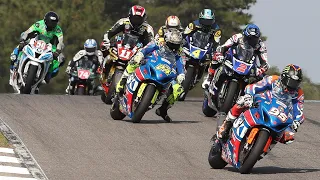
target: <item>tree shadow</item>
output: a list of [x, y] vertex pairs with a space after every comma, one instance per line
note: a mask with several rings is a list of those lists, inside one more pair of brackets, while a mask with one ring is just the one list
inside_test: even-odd
[[[309, 168], [287, 168], [271, 166], [267, 166], [263, 167], [254, 167], [251, 172], [251, 174], [274, 174], [291, 173], [301, 173], [316, 172], [320, 171], [320, 169], [313, 168], [315, 169]], [[232, 167], [227, 167], [223, 168], [225, 169], [232, 172], [239, 172], [236, 168]]]
[[[134, 123], [137, 124], [188, 124], [199, 123], [202, 121], [193, 121], [177, 120], [173, 120], [173, 121], [169, 123], [163, 120], [141, 120], [141, 122], [139, 123]], [[121, 121], [133, 123], [131, 119], [124, 119]]]

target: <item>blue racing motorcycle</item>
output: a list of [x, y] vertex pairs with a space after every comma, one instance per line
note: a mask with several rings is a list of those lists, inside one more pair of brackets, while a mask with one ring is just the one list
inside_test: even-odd
[[184, 100], [189, 90], [191, 90], [201, 78], [203, 74], [205, 67], [206, 63], [207, 55], [208, 54], [212, 52], [213, 43], [210, 39], [211, 35], [207, 33], [201, 31], [197, 31], [191, 36], [187, 36], [186, 39], [186, 45], [183, 49], [187, 59], [185, 66], [186, 70], [186, 77], [182, 85], [184, 89], [185, 93], [179, 100], [182, 101]]
[[164, 47], [158, 50], [154, 51], [148, 56], [147, 55], [145, 64], [136, 69], [135, 72], [130, 75], [127, 80], [124, 92], [125, 95], [117, 94], [113, 100], [113, 103], [110, 112], [111, 117], [115, 120], [119, 120], [123, 119], [126, 115], [130, 117], [134, 123], [139, 123], [144, 115], [146, 111], [151, 110], [160, 99], [163, 92], [177, 76], [176, 69], [176, 61], [175, 56], [172, 51]]
[[208, 159], [210, 166], [215, 169], [223, 169], [228, 163], [238, 169], [242, 173], [249, 173], [258, 160], [261, 160], [275, 145], [283, 134], [286, 129], [292, 126], [293, 120], [292, 114], [293, 112], [293, 107], [291, 98], [284, 94], [278, 89], [274, 88], [272, 91], [268, 90], [263, 93], [255, 95], [254, 100], [256, 105], [244, 112], [234, 121], [232, 129], [230, 130], [229, 139], [225, 142], [217, 139], [215, 134], [213, 138], [213, 144], [210, 151]]
[[239, 96], [243, 94], [243, 91], [247, 84], [255, 82], [261, 79], [261, 77], [256, 77], [255, 72], [256, 66], [254, 52], [253, 48], [250, 46], [245, 46], [240, 44], [229, 48], [225, 55], [225, 59], [222, 64], [217, 70], [212, 81], [207, 89], [205, 89], [202, 110], [205, 115], [209, 117], [213, 116], [218, 112], [223, 112], [227, 113], [231, 108], [234, 104], [236, 100]]

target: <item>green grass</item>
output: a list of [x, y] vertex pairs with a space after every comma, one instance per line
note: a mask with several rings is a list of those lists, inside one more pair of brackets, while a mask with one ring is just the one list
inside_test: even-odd
[[9, 147], [9, 144], [7, 139], [6, 139], [2, 133], [0, 133], [0, 147]]

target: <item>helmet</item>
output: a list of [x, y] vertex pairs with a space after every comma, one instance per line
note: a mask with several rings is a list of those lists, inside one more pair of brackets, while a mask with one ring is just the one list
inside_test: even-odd
[[84, 44], [84, 48], [86, 52], [86, 54], [92, 56], [90, 55], [94, 55], [96, 50], [97, 50], [97, 44], [96, 40], [92, 39], [87, 39]]
[[179, 18], [176, 16], [170, 16], [166, 19], [165, 26], [168, 28], [179, 28], [181, 25]]
[[146, 11], [144, 7], [137, 5], [133, 6], [132, 6], [129, 12], [129, 18], [130, 22], [134, 28], [137, 28], [141, 26], [146, 19]]
[[281, 74], [281, 84], [290, 91], [293, 91], [298, 89], [302, 80], [303, 77], [301, 68], [299, 66], [291, 64], [288, 64], [283, 70]]
[[164, 37], [165, 43], [166, 41], [166, 46], [170, 49], [175, 52], [178, 51], [181, 46], [182, 42], [182, 35], [180, 31], [179, 30], [170, 28], [166, 33]]
[[59, 21], [59, 17], [55, 12], [51, 11], [49, 12], [47, 12], [44, 17], [44, 21], [46, 26], [46, 30], [48, 31], [52, 31], [57, 25]]
[[261, 35], [260, 30], [258, 26], [254, 24], [248, 24], [243, 31], [244, 39], [244, 41], [248, 43], [250, 46], [255, 47], [258, 43]]
[[199, 23], [205, 26], [210, 26], [214, 24], [215, 22], [215, 16], [212, 10], [210, 9], [205, 9], [201, 11], [199, 15]]

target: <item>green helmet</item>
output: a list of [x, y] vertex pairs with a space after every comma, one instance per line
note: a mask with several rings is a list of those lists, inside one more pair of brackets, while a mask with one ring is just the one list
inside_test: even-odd
[[210, 26], [215, 23], [215, 16], [212, 10], [210, 9], [205, 9], [201, 11], [199, 15], [199, 23], [205, 26]]

